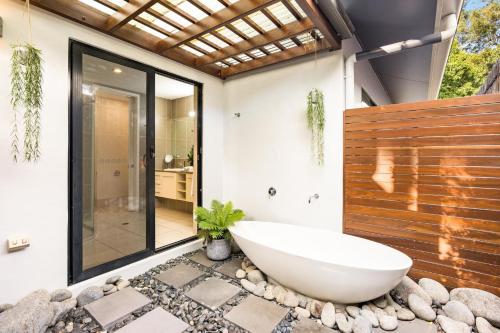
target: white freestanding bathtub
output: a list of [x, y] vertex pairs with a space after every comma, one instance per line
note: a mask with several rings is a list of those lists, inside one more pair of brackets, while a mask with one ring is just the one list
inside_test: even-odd
[[240, 221], [230, 228], [230, 232], [241, 249], [258, 268], [282, 285], [312, 298], [346, 304], [356, 303], [371, 300], [388, 292], [400, 282], [412, 265], [412, 261], [407, 255], [390, 247], [368, 240], [323, 229], [279, 223], [250, 221]]

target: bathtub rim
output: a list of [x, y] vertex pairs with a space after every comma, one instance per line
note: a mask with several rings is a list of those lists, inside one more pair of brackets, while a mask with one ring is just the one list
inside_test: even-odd
[[256, 243], [264, 247], [268, 247], [275, 251], [285, 254], [292, 255], [305, 260], [309, 260], [325, 264], [354, 269], [366, 271], [394, 272], [399, 271], [406, 270], [406, 274], [410, 270], [413, 265], [413, 260], [406, 254], [392, 247], [364, 238], [343, 233], [320, 227], [312, 227], [287, 223], [263, 221], [242, 220], [238, 222], [233, 226], [229, 227], [229, 231], [234, 239], [233, 233], [239, 223], [243, 222], [250, 223], [261, 223], [268, 224], [283, 225], [307, 229], [316, 229], [323, 230], [349, 238], [357, 238], [370, 243], [385, 247], [397, 252], [406, 258], [410, 266], [404, 267], [402, 266], [386, 268], [368, 268], [364, 266], [353, 264], [348, 265], [319, 259], [294, 253], [289, 253], [281, 249], [245, 237], [235, 232], [238, 236], [250, 242]]

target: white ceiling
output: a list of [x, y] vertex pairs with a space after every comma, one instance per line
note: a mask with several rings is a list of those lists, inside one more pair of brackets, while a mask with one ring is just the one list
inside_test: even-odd
[[160, 75], [156, 75], [155, 84], [155, 96], [167, 99], [175, 99], [194, 95], [194, 85], [186, 83], [173, 79]]

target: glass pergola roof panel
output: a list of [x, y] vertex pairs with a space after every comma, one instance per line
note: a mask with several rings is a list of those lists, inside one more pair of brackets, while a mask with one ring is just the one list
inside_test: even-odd
[[230, 57], [231, 58], [227, 58], [223, 60], [226, 61], [228, 63], [232, 65], [236, 65], [240, 63], [240, 62], [235, 59]]
[[122, 7], [129, 3], [128, 2], [123, 0], [108, 0], [108, 2], [112, 3], [120, 7]]
[[199, 48], [209, 53], [216, 51], [216, 49], [205, 43], [199, 40], [195, 39], [190, 42]]
[[276, 53], [281, 51], [276, 45], [272, 44], [269, 44], [263, 47], [267, 50], [265, 51], [267, 51], [272, 54], [272, 53]]
[[113, 15], [116, 11], [113, 9], [101, 3], [94, 0], [78, 0], [82, 3], [99, 11], [108, 15]]
[[253, 60], [252, 58], [245, 54], [239, 54], [241, 55], [237, 55], [237, 58], [243, 61], [244, 62], [250, 61]]
[[307, 17], [306, 13], [303, 11], [301, 7], [297, 4], [296, 0], [291, 0], [289, 1], [294, 8], [299, 14], [302, 18], [303, 18]]
[[187, 45], [183, 44], [183, 45], [178, 46], [186, 51], [191, 53], [198, 57], [200, 57], [204, 55], [203, 53]]
[[229, 46], [229, 44], [228, 44], [219, 38], [211, 34], [206, 34], [202, 36], [205, 39], [221, 48], [224, 48]]
[[267, 32], [268, 31], [277, 28], [277, 26], [266, 16], [262, 13], [262, 12], [258, 11], [249, 15], [248, 17], [263, 30]]
[[247, 23], [244, 21], [240, 19], [231, 23], [233, 26], [244, 34], [249, 38], [259, 35], [260, 34]]
[[199, 0], [200, 2], [214, 12], [220, 11], [221, 10], [225, 8], [225, 6], [218, 1], [216, 0]]
[[296, 36], [296, 37], [302, 44], [306, 44], [314, 41], [314, 39], [311, 35], [310, 33], [306, 33]]
[[164, 34], [154, 29], [135, 20], [132, 20], [128, 23], [131, 25], [142, 30], [143, 31], [156, 37], [161, 39], [165, 39], [167, 36]]
[[225, 27], [222, 27], [216, 30], [216, 32], [220, 34], [229, 40], [233, 43], [238, 43], [242, 41], [243, 41], [243, 39], [229, 29]]
[[262, 52], [262, 51], [258, 49], [253, 49], [255, 50], [252, 50], [248, 53], [251, 53], [254, 57], [259, 58], [266, 56], [266, 54]]
[[281, 45], [287, 49], [294, 47], [298, 46], [297, 45], [294, 41], [288, 38], [279, 42]]
[[216, 62], [215, 64], [220, 67], [224, 68], [228, 68], [229, 66], [222, 62]]
[[164, 6], [159, 3], [157, 3], [152, 6], [151, 5], [151, 9], [155, 10], [157, 12], [162, 15], [166, 14], [169, 10], [168, 8]]
[[140, 19], [141, 18], [148, 21], [157, 26], [167, 31], [172, 34], [177, 32], [179, 30], [173, 26], [162, 20], [158, 19], [152, 15], [146, 12], [144, 12], [139, 15]]
[[197, 7], [195, 6], [191, 3], [187, 1], [184, 1], [179, 4], [178, 5], [177, 7], [181, 9], [185, 12], [190, 14], [192, 16], [198, 21], [203, 19], [207, 17], [208, 15]]
[[285, 25], [296, 21], [296, 19], [293, 15], [285, 6], [282, 2], [279, 2], [272, 5], [267, 7], [267, 8], [281, 23], [281, 24]]
[[191, 22], [178, 14], [172, 11], [168, 11], [163, 15], [178, 24], [182, 27], [184, 28], [192, 24]]

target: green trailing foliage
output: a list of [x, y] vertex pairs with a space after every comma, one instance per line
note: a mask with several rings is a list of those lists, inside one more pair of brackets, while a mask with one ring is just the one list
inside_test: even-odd
[[311, 130], [312, 138], [312, 146], [313, 154], [319, 166], [324, 164], [324, 138], [323, 134], [325, 125], [324, 100], [323, 94], [319, 89], [314, 89], [307, 95], [307, 109], [306, 113], [307, 123], [307, 127]]
[[24, 125], [24, 140], [23, 147], [24, 159], [29, 162], [36, 161], [40, 158], [40, 113], [42, 105], [42, 62], [41, 51], [30, 44], [12, 45], [13, 51], [11, 61], [11, 105], [13, 109], [13, 123], [11, 150], [13, 160], [17, 162], [20, 154], [18, 122], [18, 117], [19, 109], [24, 107], [23, 121]]
[[234, 225], [236, 222], [241, 220], [245, 215], [243, 211], [238, 209], [233, 209], [233, 204], [230, 202], [223, 204], [216, 200], [212, 200], [211, 209], [209, 210], [203, 207], [197, 207], [195, 210], [196, 219], [199, 229], [199, 237], [203, 238], [207, 241], [218, 239], [230, 239], [230, 233], [228, 228]]

